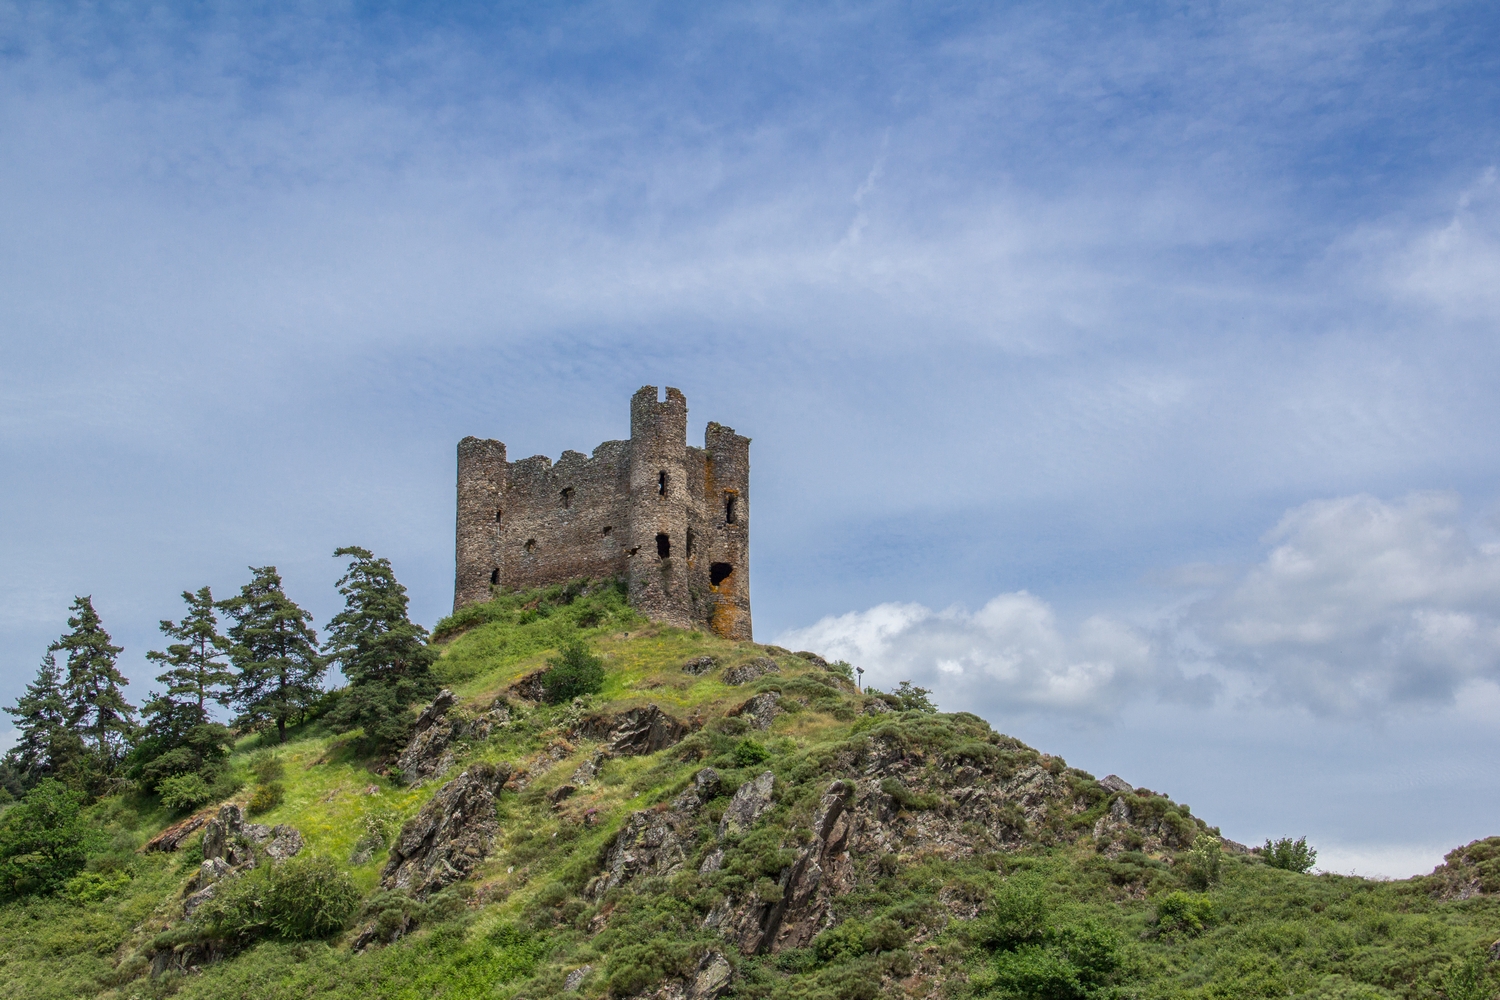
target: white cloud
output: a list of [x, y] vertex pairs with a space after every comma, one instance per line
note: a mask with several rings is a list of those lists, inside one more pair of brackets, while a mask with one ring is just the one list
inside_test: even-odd
[[1303, 705], [1319, 712], [1369, 711], [1407, 702], [1450, 703], [1459, 685], [1500, 677], [1500, 556], [1475, 543], [1461, 524], [1459, 499], [1449, 494], [1419, 493], [1391, 503], [1363, 495], [1311, 502], [1289, 511], [1265, 540], [1273, 546], [1262, 562], [1186, 613], [1182, 627], [1209, 645], [1211, 661], [1249, 676], [1269, 700]]
[[976, 612], [954, 607], [938, 613], [917, 604], [883, 604], [865, 611], [825, 618], [812, 626], [788, 632], [778, 640], [782, 645], [814, 649], [829, 657], [845, 659], [868, 670], [868, 683], [888, 687], [905, 678], [932, 689], [945, 707], [981, 710], [997, 704], [1095, 714], [1106, 710], [1132, 688], [1153, 683], [1151, 642], [1139, 629], [1105, 617], [1090, 618], [1074, 629], [1065, 628], [1047, 603], [1024, 591], [996, 596]]
[[1107, 715], [1132, 698], [1204, 702], [1216, 692], [1241, 692], [1273, 704], [1300, 707], [1322, 714], [1363, 714], [1415, 703], [1452, 704], [1458, 691], [1491, 692], [1500, 677], [1500, 552], [1475, 542], [1461, 524], [1459, 500], [1448, 493], [1418, 493], [1390, 503], [1364, 495], [1310, 502], [1289, 511], [1264, 539], [1270, 549], [1257, 564], [1228, 578], [1195, 565], [1177, 576], [1215, 586], [1183, 610], [1158, 616], [1165, 623], [1149, 630], [1103, 613], [1067, 625], [1047, 602], [1025, 591], [998, 595], [974, 613], [957, 607], [938, 612], [917, 604], [883, 604], [865, 611], [833, 616], [781, 636], [778, 643], [841, 658], [866, 668], [870, 682], [887, 687], [904, 678], [933, 689], [944, 706]]
[[1442, 226], [1417, 234], [1389, 261], [1388, 280], [1400, 295], [1428, 303], [1446, 315], [1460, 319], [1500, 319], [1500, 175], [1493, 166], [1460, 195], [1450, 218]]

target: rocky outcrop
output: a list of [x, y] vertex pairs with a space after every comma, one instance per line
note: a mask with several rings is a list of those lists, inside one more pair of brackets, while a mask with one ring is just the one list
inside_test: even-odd
[[1133, 793], [1116, 793], [1106, 813], [1095, 823], [1092, 834], [1096, 847], [1111, 858], [1126, 850], [1138, 850], [1150, 853], [1184, 848], [1190, 845], [1197, 835], [1200, 826], [1169, 800], [1146, 789], [1140, 789]]
[[510, 774], [508, 767], [477, 763], [443, 786], [401, 830], [391, 847], [389, 859], [380, 877], [384, 889], [402, 891], [421, 900], [442, 888], [467, 877], [481, 860], [488, 856], [499, 828], [496, 812], [496, 797]]
[[729, 715], [743, 718], [759, 731], [768, 729], [776, 717], [782, 713], [779, 703], [781, 697], [778, 692], [768, 691], [757, 695], [731, 711]]
[[1134, 792], [1134, 787], [1115, 774], [1110, 774], [1099, 781], [1099, 786], [1109, 793]]
[[216, 816], [205, 823], [202, 847], [205, 862], [220, 859], [232, 869], [253, 867], [256, 862], [257, 849], [272, 860], [281, 860], [296, 855], [302, 848], [304, 842], [297, 828], [287, 825], [269, 826], [246, 822], [240, 805], [230, 803], [221, 806]]
[[681, 669], [685, 672], [694, 676], [701, 676], [709, 672], [718, 665], [718, 659], [710, 654], [689, 660], [683, 664]]
[[455, 765], [459, 742], [466, 740], [483, 741], [496, 727], [509, 723], [509, 708], [503, 700], [498, 700], [484, 713], [477, 715], [456, 707], [456, 697], [451, 690], [443, 689], [419, 716], [411, 738], [396, 760], [404, 784], [412, 785], [447, 771]]
[[724, 683], [733, 686], [741, 685], [770, 674], [777, 674], [781, 672], [776, 662], [768, 657], [758, 657], [744, 663], [733, 666], [725, 670], [722, 677]]
[[1472, 842], [1445, 855], [1444, 863], [1436, 867], [1431, 874], [1423, 879], [1430, 894], [1438, 898], [1459, 900], [1500, 893], [1500, 836]]
[[613, 715], [595, 715], [584, 718], [579, 727], [579, 734], [585, 737], [607, 740], [609, 753], [625, 756], [645, 755], [673, 746], [687, 736], [692, 730], [688, 724], [673, 717], [654, 704]]
[[601, 874], [593, 879], [585, 889], [584, 897], [594, 900], [635, 878], [672, 875], [684, 869], [692, 846], [692, 833], [698, 812], [703, 805], [718, 795], [722, 786], [721, 778], [713, 768], [703, 768], [695, 775], [693, 783], [668, 806], [634, 812], [606, 853]]
[[748, 830], [771, 804], [774, 784], [774, 773], [766, 771], [753, 780], [745, 783], [738, 788], [721, 818], [717, 832], [718, 838], [722, 840], [727, 836], [737, 836]]

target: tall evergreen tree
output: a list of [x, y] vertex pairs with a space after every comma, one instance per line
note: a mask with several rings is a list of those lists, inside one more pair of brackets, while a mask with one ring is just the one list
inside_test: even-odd
[[67, 726], [92, 742], [91, 752], [96, 756], [99, 768], [106, 774], [112, 771], [122, 756], [135, 727], [134, 709], [125, 698], [122, 688], [130, 683], [116, 667], [116, 658], [124, 649], [113, 644], [88, 596], [75, 598], [68, 622], [71, 631], [49, 646], [49, 652], [65, 651], [67, 655], [67, 676], [62, 688]]
[[324, 652], [340, 665], [350, 687], [329, 718], [338, 729], [363, 727], [367, 743], [380, 749], [397, 744], [406, 738], [414, 719], [408, 707], [414, 700], [430, 696], [437, 689], [429, 671], [437, 653], [426, 644], [426, 630], [408, 618], [408, 600], [405, 588], [397, 581], [389, 561], [357, 546], [337, 548], [334, 557], [349, 557], [351, 561], [337, 585], [347, 604], [330, 622]]
[[231, 698], [243, 721], [253, 724], [274, 721], [280, 741], [284, 741], [287, 722], [301, 713], [322, 693], [318, 682], [327, 666], [318, 652], [317, 636], [310, 624], [313, 615], [298, 606], [285, 593], [275, 566], [251, 567], [252, 581], [242, 587], [239, 595], [217, 604], [233, 622], [226, 632], [232, 644], [230, 658], [237, 672]]
[[218, 633], [218, 621], [210, 588], [206, 586], [194, 593], [186, 590], [181, 594], [189, 610], [179, 624], [165, 619], [158, 623], [162, 634], [179, 642], [168, 645], [166, 652], [149, 651], [146, 657], [169, 668], [155, 679], [167, 685], [165, 697], [173, 702], [185, 695], [196, 708], [198, 724], [208, 721], [207, 701], [228, 705], [234, 675], [222, 658], [230, 648], [230, 641]]
[[62, 687], [62, 676], [53, 653], [49, 651], [44, 657], [34, 682], [29, 684], [15, 706], [3, 708], [13, 719], [19, 738], [6, 754], [5, 761], [17, 774], [24, 787], [33, 787], [46, 777], [55, 777], [70, 769], [82, 752], [81, 742], [69, 728], [67, 720], [67, 704]]

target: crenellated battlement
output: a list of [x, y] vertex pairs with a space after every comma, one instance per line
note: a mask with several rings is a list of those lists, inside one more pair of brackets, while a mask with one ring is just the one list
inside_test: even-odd
[[544, 455], [508, 462], [504, 443], [467, 436], [458, 446], [458, 465], [455, 609], [488, 598], [493, 590], [519, 590], [586, 577], [621, 577], [628, 582], [631, 604], [653, 619], [684, 627], [705, 626], [730, 639], [752, 638], [748, 575], [749, 489], [748, 438], [717, 422], [707, 424], [703, 449], [686, 444], [687, 402], [680, 390], [668, 386], [663, 400], [654, 386], [644, 386], [631, 397], [631, 439], [603, 442], [590, 455], [568, 450], [554, 463]]

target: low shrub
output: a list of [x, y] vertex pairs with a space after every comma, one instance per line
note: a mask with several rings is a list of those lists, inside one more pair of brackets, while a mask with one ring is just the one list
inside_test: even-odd
[[1156, 908], [1156, 929], [1158, 934], [1192, 936], [1200, 934], [1214, 922], [1216, 914], [1212, 900], [1207, 896], [1178, 891], [1174, 891], [1159, 899]]
[[575, 640], [564, 645], [558, 656], [548, 660], [550, 668], [542, 677], [541, 681], [548, 701], [557, 704], [569, 701], [576, 697], [596, 693], [602, 689], [605, 677], [602, 659], [590, 653], [581, 641]]
[[1305, 836], [1294, 840], [1285, 837], [1274, 841], [1267, 840], [1261, 850], [1261, 855], [1267, 864], [1275, 868], [1302, 873], [1308, 872], [1316, 862], [1317, 852], [1308, 846]]
[[248, 804], [248, 810], [252, 815], [267, 812], [279, 805], [284, 800], [285, 788], [280, 782], [274, 781], [269, 783], [258, 785], [253, 792]]
[[195, 772], [166, 778], [158, 782], [157, 789], [160, 800], [164, 806], [175, 813], [184, 813], [189, 812], [210, 801], [213, 796], [213, 790], [200, 773]]
[[1181, 856], [1178, 863], [1181, 865], [1184, 879], [1189, 886], [1201, 891], [1209, 888], [1220, 881], [1222, 865], [1222, 854], [1221, 841], [1210, 834], [1200, 833], [1194, 841], [1192, 847]]
[[750, 737], [745, 737], [736, 744], [732, 752], [735, 762], [742, 767], [752, 767], [763, 763], [770, 759], [770, 751], [758, 741]]
[[258, 751], [251, 759], [250, 768], [260, 784], [267, 785], [280, 781], [285, 775], [285, 764], [280, 756], [267, 750]]
[[283, 861], [264, 865], [222, 883], [222, 888], [194, 914], [194, 920], [210, 937], [226, 941], [244, 942], [264, 934], [297, 941], [324, 937], [343, 928], [357, 907], [360, 894], [348, 874], [339, 870], [330, 859], [301, 854]]

